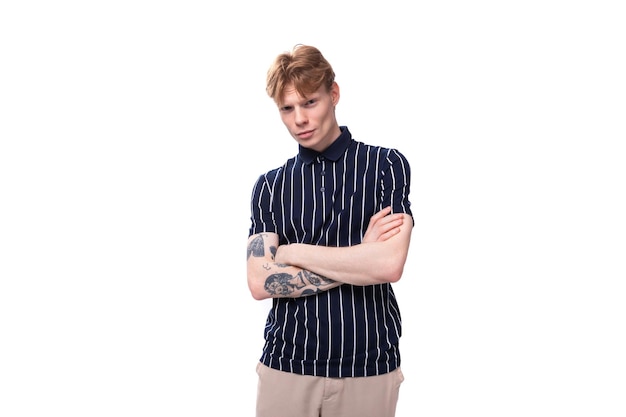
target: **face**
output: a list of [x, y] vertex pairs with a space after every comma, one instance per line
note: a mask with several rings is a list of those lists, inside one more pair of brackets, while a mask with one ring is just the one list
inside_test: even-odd
[[287, 87], [278, 108], [283, 122], [294, 139], [302, 146], [320, 152], [324, 150], [338, 138], [341, 133], [335, 115], [335, 107], [339, 99], [339, 87], [335, 82], [329, 92], [323, 87], [306, 97], [300, 96], [292, 85]]

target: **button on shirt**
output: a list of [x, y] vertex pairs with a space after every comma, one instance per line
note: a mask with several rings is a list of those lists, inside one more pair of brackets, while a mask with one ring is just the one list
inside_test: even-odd
[[[331, 146], [321, 153], [300, 146], [298, 154], [283, 165], [260, 176], [253, 187], [251, 203], [251, 224], [249, 235], [266, 232], [279, 234], [279, 244], [301, 243], [337, 247], [356, 245], [361, 242], [371, 216], [390, 204], [394, 213], [402, 212], [411, 215], [409, 198], [410, 168], [407, 159], [397, 150], [364, 144], [353, 139], [347, 127], [342, 126], [340, 136]], [[399, 339], [401, 335], [401, 315], [391, 283], [366, 286], [354, 286], [346, 284], [318, 294], [296, 298], [273, 298], [264, 331], [265, 343], [260, 361], [271, 368], [299, 374], [332, 377], [354, 377], [384, 374], [400, 366]]]

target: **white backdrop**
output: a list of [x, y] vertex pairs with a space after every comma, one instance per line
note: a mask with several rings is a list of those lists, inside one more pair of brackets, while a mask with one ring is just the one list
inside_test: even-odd
[[253, 416], [257, 364], [268, 303], [251, 300], [245, 281], [245, 258], [251, 186], [261, 172], [280, 164], [297, 151], [264, 90], [265, 73], [274, 56], [300, 42], [317, 45], [334, 65], [342, 93], [337, 115], [358, 140], [399, 148], [413, 165], [412, 199], [416, 224], [405, 276], [395, 287], [403, 313], [403, 367], [405, 376], [397, 416], [626, 416], [625, 254], [626, 250], [625, 16], [617, 1], [464, 1], [359, 3], [325, 2], [128, 1], [10, 1], [0, 4], [0, 416]]

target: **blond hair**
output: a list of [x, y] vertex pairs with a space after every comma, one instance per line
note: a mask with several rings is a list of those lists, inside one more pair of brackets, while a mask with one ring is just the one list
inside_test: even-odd
[[323, 86], [330, 91], [335, 79], [335, 74], [330, 64], [324, 57], [318, 49], [312, 46], [299, 44], [293, 47], [292, 52], [285, 52], [277, 56], [268, 71], [266, 89], [268, 95], [277, 103], [281, 101], [287, 87], [292, 84], [295, 89], [300, 96], [305, 97], [313, 93]]

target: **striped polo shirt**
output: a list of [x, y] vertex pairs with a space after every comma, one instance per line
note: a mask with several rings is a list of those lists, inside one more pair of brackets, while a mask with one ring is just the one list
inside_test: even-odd
[[[253, 187], [251, 202], [251, 224], [249, 235], [267, 232], [278, 233], [280, 244], [301, 243], [337, 247], [342, 247], [359, 244], [366, 231], [370, 217], [390, 204], [393, 212], [412, 215], [409, 202], [410, 168], [407, 159], [397, 150], [363, 144], [353, 139], [347, 127], [341, 126], [341, 136], [327, 149], [321, 153], [300, 146], [298, 154], [283, 165], [260, 176]], [[327, 291], [299, 298], [273, 298], [264, 331], [265, 342], [260, 361], [271, 368], [298, 374], [331, 377], [354, 377], [378, 375], [392, 371], [400, 365], [399, 339], [401, 335], [401, 314], [390, 283], [366, 286], [342, 285]]]

